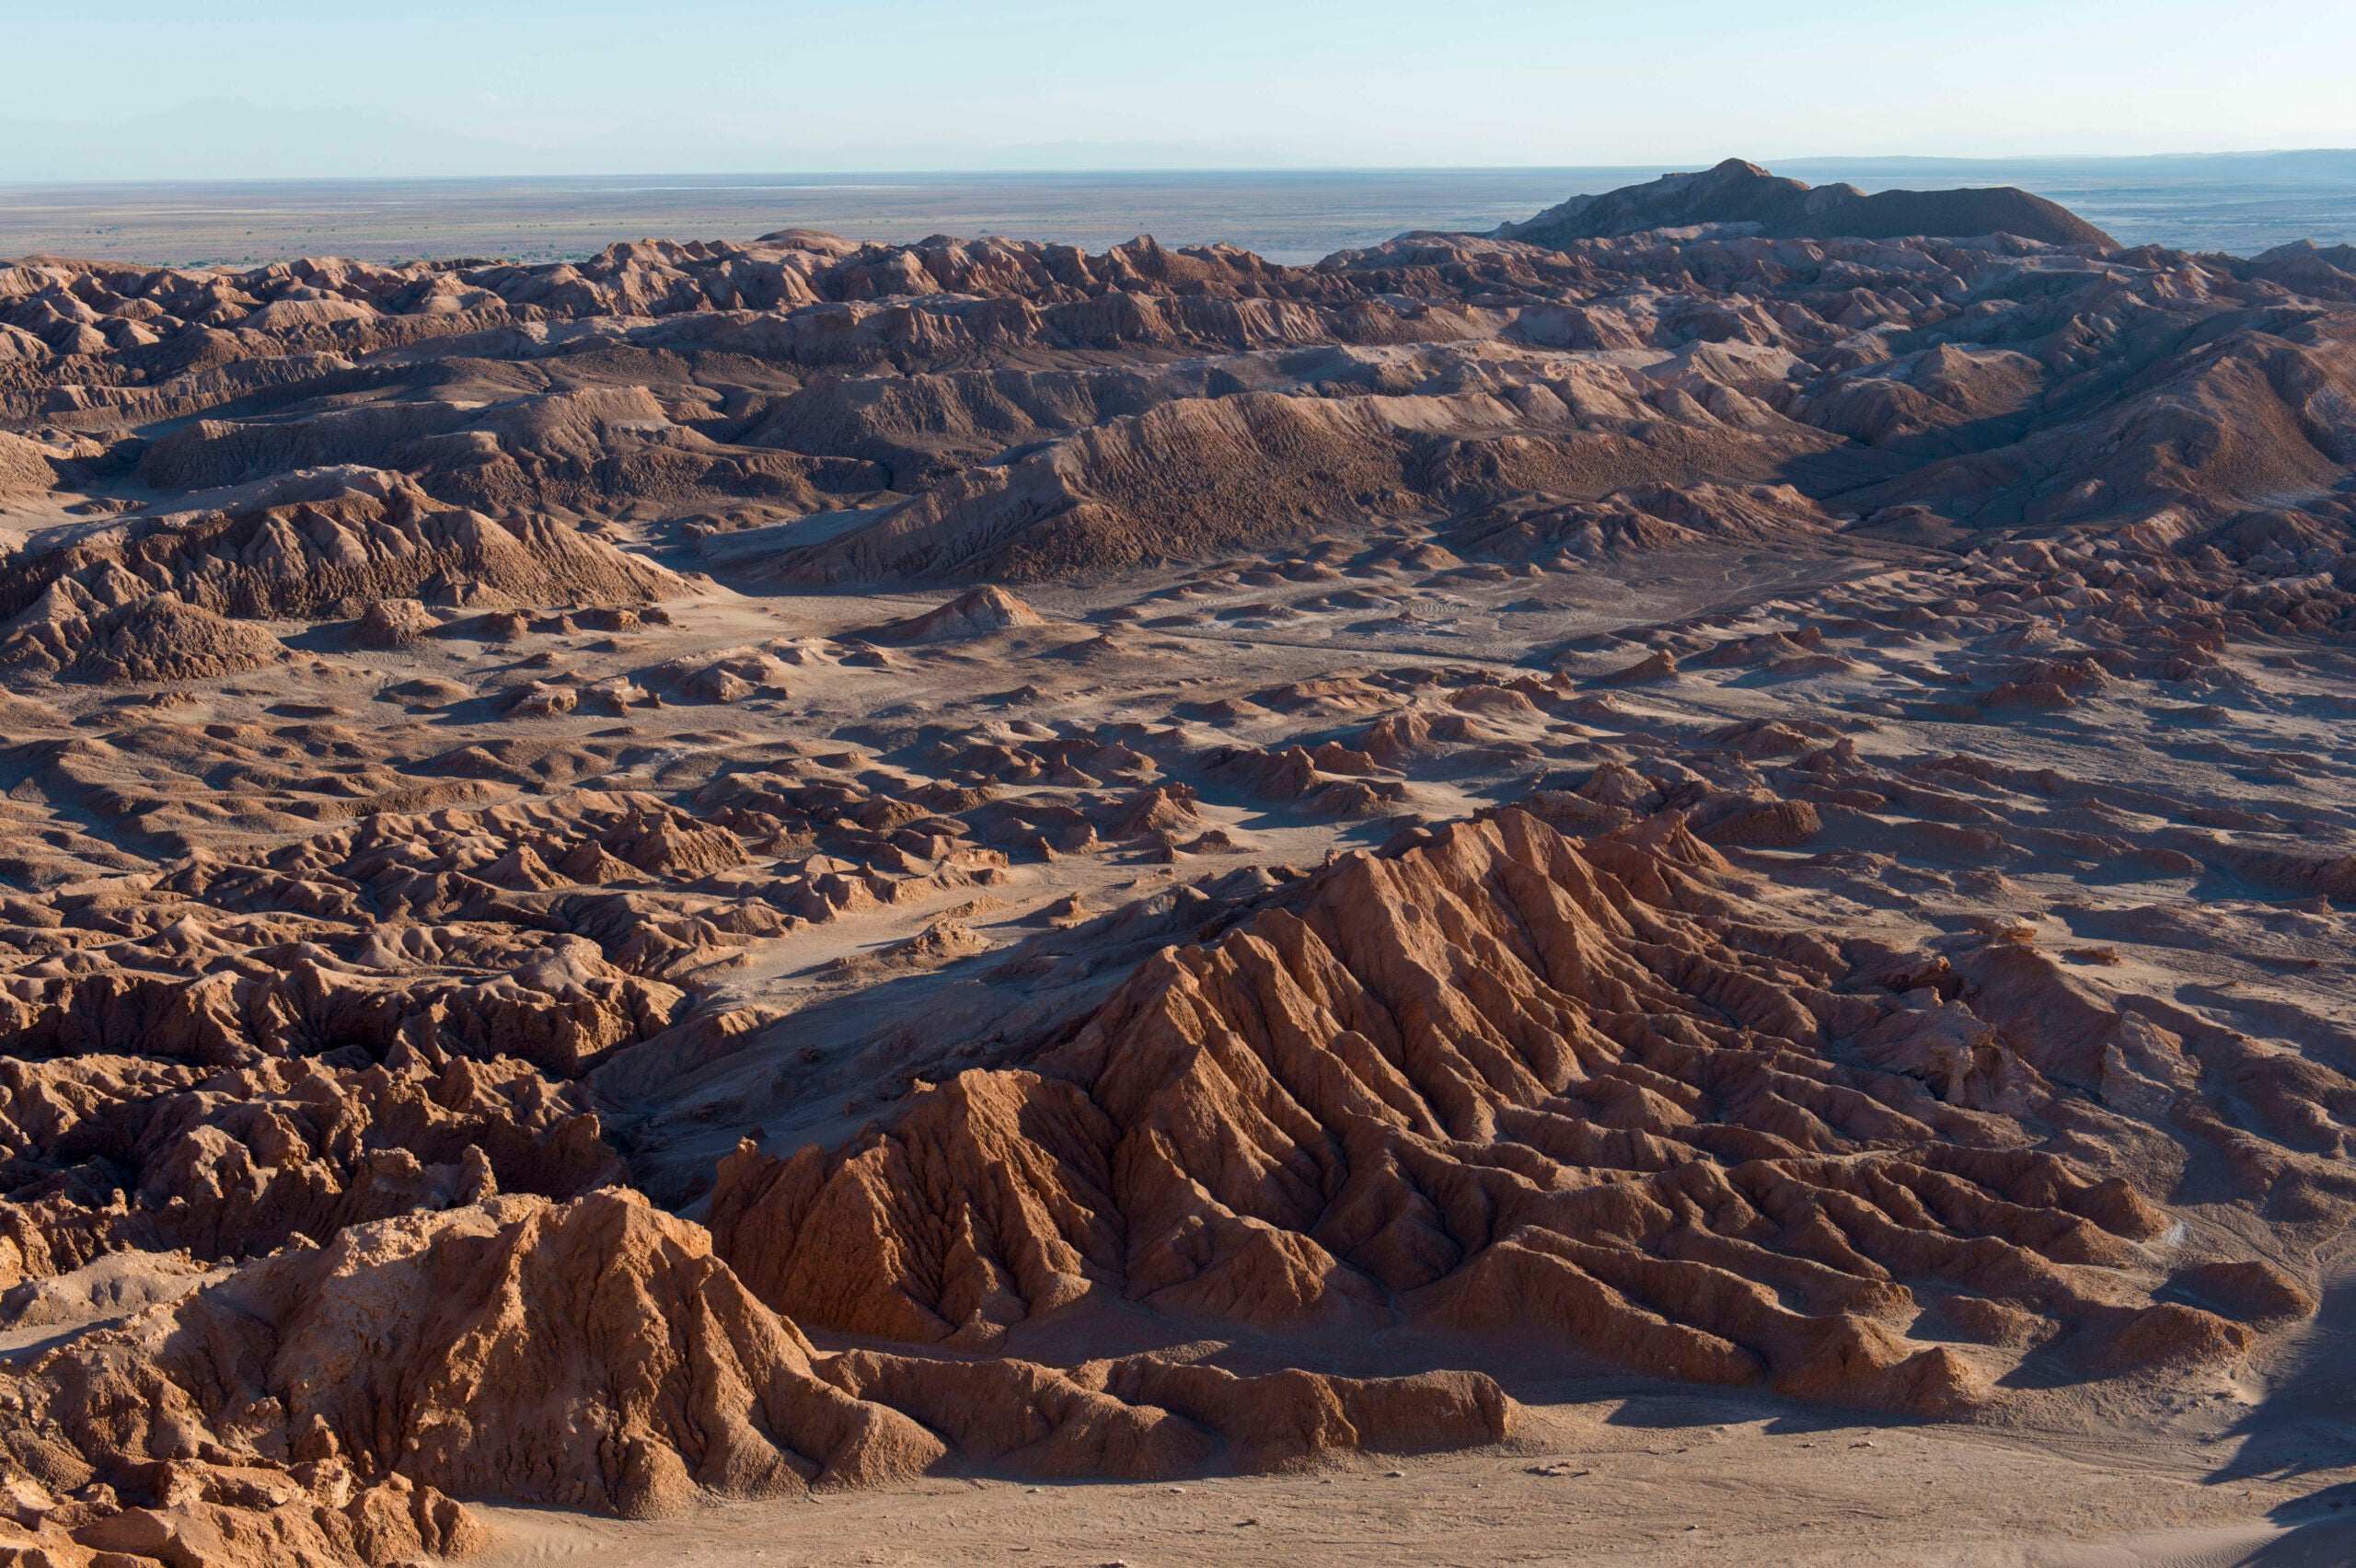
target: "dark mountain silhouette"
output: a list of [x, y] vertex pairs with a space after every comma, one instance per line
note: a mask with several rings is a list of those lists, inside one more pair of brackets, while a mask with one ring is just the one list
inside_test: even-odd
[[1740, 159], [1728, 159], [1705, 172], [1670, 175], [1599, 195], [1579, 195], [1523, 223], [1502, 225], [1496, 236], [1555, 247], [1576, 240], [1700, 225], [1750, 224], [1767, 237], [1894, 237], [1915, 235], [1955, 237], [2001, 233], [2057, 245], [2092, 245], [2114, 249], [2119, 242], [2059, 204], [2010, 186], [1926, 191], [1895, 190], [1869, 194], [1848, 183], [1817, 187], [1779, 176]]

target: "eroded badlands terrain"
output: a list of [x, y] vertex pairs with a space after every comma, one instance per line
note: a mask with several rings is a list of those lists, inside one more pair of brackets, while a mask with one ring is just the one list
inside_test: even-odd
[[[30, 258], [0, 271], [0, 1552], [27, 1564], [370, 1563], [515, 1549], [522, 1505], [635, 1519], [864, 1488], [921, 1508], [943, 1488], [1079, 1480], [1272, 1487], [1303, 1522], [1331, 1515], [1319, 1478], [1438, 1489], [1496, 1464], [1543, 1510], [1591, 1441], [1578, 1401], [1709, 1399], [1711, 1432], [1796, 1420], [1873, 1442], [1979, 1445], [2167, 1444], [2177, 1503], [2002, 1516], [2017, 1538], [2325, 1509], [2350, 1458], [2339, 1331], [2355, 1128], [2356, 255], [2303, 248], [2249, 259], [2015, 237], [1769, 238], [1770, 221], [1711, 222], [1688, 184], [1558, 208], [1521, 238], [1421, 234], [1292, 269], [1240, 251], [949, 239], [867, 248], [798, 230], [748, 244], [628, 243], [578, 265], [291, 263], [236, 272]], [[1732, 165], [1702, 195], [1824, 210]], [[1840, 1561], [1786, 1532], [1742, 1560]]]

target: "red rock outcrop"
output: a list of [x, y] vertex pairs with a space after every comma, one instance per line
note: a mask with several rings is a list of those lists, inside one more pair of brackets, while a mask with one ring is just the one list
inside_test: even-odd
[[867, 634], [872, 640], [918, 644], [965, 640], [1018, 628], [1045, 625], [1044, 617], [1020, 598], [997, 586], [986, 584], [932, 610], [878, 628]]
[[0, 1174], [9, 1199], [0, 1214], [0, 1285], [64, 1274], [110, 1251], [188, 1249], [205, 1258], [237, 1259], [272, 1251], [297, 1236], [322, 1242], [346, 1226], [475, 1202], [501, 1190], [567, 1197], [624, 1179], [626, 1172], [577, 1090], [551, 1082], [514, 1058], [452, 1059], [434, 1070], [412, 1051], [395, 1050], [391, 1066], [331, 1067], [318, 1061], [277, 1059], [227, 1071], [133, 1057], [87, 1056], [44, 1063], [0, 1062]]
[[163, 1561], [398, 1562], [421, 1551], [460, 1556], [483, 1536], [451, 1494], [570, 1506], [641, 1518], [678, 1512], [699, 1497], [768, 1498], [906, 1480], [949, 1460], [1064, 1475], [1171, 1476], [1217, 1461], [1242, 1470], [1295, 1467], [1338, 1448], [1411, 1450], [1496, 1442], [1510, 1432], [1513, 1407], [1486, 1378], [1461, 1374], [1365, 1381], [1291, 1372], [1254, 1378], [1142, 1356], [1062, 1371], [1017, 1362], [961, 1363], [858, 1353], [821, 1360], [794, 1325], [763, 1307], [712, 1254], [702, 1229], [611, 1189], [562, 1204], [517, 1195], [344, 1228], [326, 1247], [281, 1252], [178, 1303], [88, 1334], [0, 1378], [13, 1419], [0, 1439], [17, 1478], [13, 1516], [28, 1550], [88, 1568], [91, 1551]]
[[[2142, 1249], [2168, 1221], [2129, 1181], [2033, 1146], [1995, 1105], [2059, 1111], [2046, 1078], [2071, 1070], [2050, 1036], [2057, 977], [1986, 972], [1974, 987], [1996, 1101], [1900, 1041], [1920, 1013], [1823, 937], [1761, 922], [1732, 869], [1669, 816], [1578, 844], [1510, 810], [1390, 858], [1350, 856], [1291, 908], [1262, 914], [1210, 947], [1167, 950], [1032, 1071], [972, 1071], [912, 1096], [905, 1111], [841, 1150], [725, 1159], [710, 1207], [717, 1245], [767, 1301], [809, 1322], [887, 1337], [987, 1346], [1014, 1324], [1102, 1291], [1172, 1314], [1285, 1331], [1401, 1309], [1413, 1321], [1529, 1335], [1646, 1371], [1898, 1410], [1952, 1413], [1985, 1397], [1985, 1372], [1953, 1346], [1909, 1337], [1923, 1307], [1959, 1294], [2077, 1327], [2106, 1366], [2132, 1364], [2153, 1330]], [[2200, 1315], [2219, 1355], [2243, 1342]]]
[[[0, 573], [0, 604], [16, 616], [0, 633], [0, 664], [25, 674], [59, 674], [115, 682], [185, 681], [254, 668], [283, 654], [280, 644], [251, 620], [361, 614], [370, 604], [426, 598], [471, 605], [594, 600], [638, 604], [692, 591], [674, 574], [544, 518], [520, 515], [507, 524], [437, 503], [400, 476], [366, 469], [329, 469], [268, 485], [231, 508], [142, 520], [56, 549], [20, 553]], [[363, 625], [363, 646], [398, 647], [423, 629], [414, 605], [401, 627]]]
[[107, 684], [188, 682], [255, 670], [286, 656], [276, 637], [252, 625], [225, 618], [167, 593], [139, 597], [111, 609], [64, 579], [0, 634], [0, 663], [20, 674], [60, 674]]
[[820, 1363], [818, 1375], [862, 1399], [880, 1401], [953, 1437], [967, 1458], [1044, 1477], [1162, 1480], [1191, 1473], [1209, 1465], [1243, 1474], [1299, 1469], [1350, 1452], [1415, 1453], [1490, 1445], [1513, 1435], [1514, 1406], [1486, 1377], [1461, 1372], [1373, 1379], [1338, 1378], [1294, 1370], [1255, 1377], [1147, 1355], [1053, 1368], [1011, 1360], [956, 1362], [851, 1350]]
[[[807, 1342], [749, 1297], [710, 1252], [701, 1231], [610, 1191], [560, 1205], [519, 1196], [346, 1229], [324, 1248], [281, 1254], [179, 1304], [85, 1336], [9, 1379], [22, 1419], [9, 1441], [18, 1465], [52, 1487], [101, 1485], [149, 1503], [74, 1528], [83, 1543], [173, 1559], [162, 1538], [202, 1524], [207, 1494], [258, 1470], [270, 1503], [299, 1508], [329, 1489], [390, 1488], [413, 1498], [431, 1551], [464, 1541], [470, 1528], [441, 1493], [505, 1497], [646, 1516], [681, 1508], [699, 1491], [761, 1497], [914, 1474], [942, 1457], [942, 1446], [909, 1419], [853, 1399], [813, 1374]], [[349, 1540], [331, 1555], [377, 1562], [398, 1558]]]

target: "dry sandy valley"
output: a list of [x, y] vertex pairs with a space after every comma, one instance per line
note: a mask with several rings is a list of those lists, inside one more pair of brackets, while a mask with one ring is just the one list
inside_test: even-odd
[[71, 1568], [603, 1562], [2327, 1564], [2355, 1561], [2356, 977], [2356, 250], [2289, 245], [2250, 259], [2133, 247], [2024, 191], [1812, 189], [1737, 162], [1557, 205], [1486, 235], [1418, 233], [1293, 267], [1233, 248], [830, 236], [618, 244], [584, 262], [333, 260], [201, 270], [30, 255], [0, 271], [0, 1564]]

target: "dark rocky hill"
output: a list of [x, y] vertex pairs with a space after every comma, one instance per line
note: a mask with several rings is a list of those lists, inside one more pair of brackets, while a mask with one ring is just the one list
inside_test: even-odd
[[1870, 194], [1845, 183], [1816, 188], [1732, 157], [1704, 172], [1667, 176], [1599, 195], [1578, 195], [1520, 224], [1504, 225], [1496, 236], [1549, 246], [1665, 228], [1740, 224], [1769, 238], [1972, 236], [2002, 233], [2050, 244], [2118, 247], [2113, 238], [2056, 203], [2010, 186], [1925, 191], [1890, 190]]

